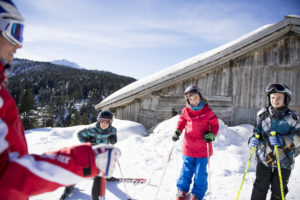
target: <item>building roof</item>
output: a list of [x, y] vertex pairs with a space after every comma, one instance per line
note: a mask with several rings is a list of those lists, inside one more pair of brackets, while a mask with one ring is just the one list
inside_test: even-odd
[[[273, 39], [285, 34], [290, 31], [292, 31], [300, 33], [300, 16], [290, 15], [285, 17], [285, 19], [275, 24], [271, 24], [263, 26], [233, 41], [209, 51], [203, 53], [166, 68], [161, 70], [156, 73], [136, 81], [124, 87], [110, 95], [94, 107], [97, 109], [101, 109], [107, 107], [112, 104], [120, 104], [125, 101], [129, 98], [131, 99], [140, 93], [145, 93], [145, 91], [152, 92], [148, 90], [150, 89], [157, 90], [166, 86], [163, 83], [181, 75], [185, 74], [198, 68], [202, 68], [209, 71], [209, 69], [204, 66], [207, 64], [221, 59], [225, 62], [229, 60], [227, 55], [233, 54], [237, 55], [249, 50], [250, 46], [255, 47], [254, 43], [260, 41], [259, 45], [270, 40], [261, 40], [264, 38], [268, 37], [269, 39]], [[242, 52], [241, 49], [246, 49]]]

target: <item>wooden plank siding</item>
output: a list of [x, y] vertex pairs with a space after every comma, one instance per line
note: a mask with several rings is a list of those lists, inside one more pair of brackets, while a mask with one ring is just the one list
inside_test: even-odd
[[289, 106], [300, 114], [300, 28], [297, 26], [291, 28], [287, 23], [287, 26], [274, 31], [273, 33], [258, 39], [240, 49], [235, 50], [229, 54], [220, 53], [220, 57], [210, 61], [199, 61], [199, 67], [192, 67], [190, 71], [184, 70], [183, 73], [168, 79], [158, 85], [154, 85], [128, 97], [112, 103], [107, 103], [102, 108], [112, 110], [117, 118], [132, 120], [142, 123], [146, 128], [150, 128], [156, 125], [160, 122], [180, 113], [186, 103], [183, 95], [185, 88], [191, 85], [198, 85], [201, 89], [202, 95], [208, 100], [209, 104], [219, 118], [229, 125], [235, 125], [243, 123], [254, 124], [257, 111], [261, 108], [268, 105], [265, 88], [269, 83], [278, 82], [287, 84], [293, 92], [292, 100]]
[[259, 108], [268, 105], [265, 90], [266, 85], [273, 82], [278, 82], [287, 84], [293, 92], [293, 95], [290, 107], [300, 112], [300, 99], [299, 95], [300, 89], [300, 47], [299, 49], [300, 42], [300, 38], [299, 34], [293, 34], [289, 33], [275, 41], [235, 59], [233, 69], [233, 87], [234, 109], [233, 124], [244, 123], [254, 123], [255, 117], [251, 117]]

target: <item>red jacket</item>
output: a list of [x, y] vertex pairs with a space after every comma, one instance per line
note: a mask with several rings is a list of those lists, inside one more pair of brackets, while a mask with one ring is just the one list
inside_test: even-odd
[[[183, 147], [182, 151], [184, 155], [191, 157], [201, 158], [203, 157], [207, 157], [207, 144], [204, 140], [204, 132], [210, 131], [217, 135], [219, 128], [218, 118], [206, 103], [201, 110], [197, 111], [191, 110], [188, 105], [183, 109], [177, 125], [177, 129], [178, 129], [182, 132], [185, 127], [185, 133], [183, 143]], [[209, 151], [211, 157], [213, 153], [212, 141], [209, 145]]]
[[45, 153], [40, 155], [28, 154], [28, 149], [23, 127], [19, 117], [16, 105], [14, 100], [11, 96], [6, 88], [2, 85], [2, 81], [6, 79], [3, 73], [3, 66], [0, 62], [0, 199], [11, 200], [26, 200], [30, 196], [52, 191], [61, 186], [71, 185], [76, 183], [83, 179], [83, 177], [92, 177], [97, 175], [100, 171], [96, 168], [94, 154], [90, 144], [87, 143], [69, 148], [62, 149], [58, 151]]

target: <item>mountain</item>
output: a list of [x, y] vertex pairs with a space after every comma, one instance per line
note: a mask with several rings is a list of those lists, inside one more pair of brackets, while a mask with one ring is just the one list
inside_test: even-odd
[[85, 69], [77, 64], [78, 63], [73, 62], [63, 59], [60, 60], [55, 60], [50, 62], [53, 64], [60, 65], [71, 67], [77, 69]]
[[[171, 200], [175, 198], [177, 192], [176, 183], [179, 176], [182, 165], [182, 137], [175, 144], [171, 139], [178, 120], [178, 115], [159, 124], [149, 136], [145, 137], [147, 133], [141, 124], [124, 120], [115, 119], [112, 124], [118, 130], [118, 141], [115, 146], [119, 147], [122, 154], [113, 175], [115, 177], [121, 177], [120, 169], [124, 177], [138, 177], [150, 180], [150, 184], [132, 184], [126, 183], [126, 189], [124, 188], [124, 184], [112, 183], [107, 182], [106, 199], [112, 200], [127, 199], [126, 190], [131, 199], [146, 200], [153, 200], [160, 186], [159, 192], [157, 196], [157, 200]], [[214, 153], [209, 162], [208, 175], [209, 187], [205, 199], [227, 200], [236, 198], [251, 151], [247, 144], [249, 138], [252, 134], [253, 126], [247, 124], [231, 127], [227, 126], [219, 119], [220, 129], [214, 145]], [[44, 152], [58, 149], [64, 147], [79, 144], [76, 134], [76, 132], [89, 126], [74, 126], [65, 128], [56, 128], [38, 129], [26, 131], [26, 136], [30, 152], [39, 154]], [[300, 156], [295, 159], [295, 167], [292, 172], [288, 186], [290, 190], [285, 199], [294, 200], [299, 199], [300, 181]], [[249, 200], [255, 178], [256, 159], [253, 157], [238, 200]], [[72, 199], [91, 200], [91, 195], [92, 179], [87, 179], [76, 184], [74, 194], [67, 199]], [[58, 199], [63, 192], [64, 188], [60, 188], [55, 191], [36, 196], [31, 197], [30, 200], [37, 200], [41, 199], [46, 200]], [[174, 144], [174, 148], [168, 162], [170, 151]], [[267, 198], [270, 199], [270, 190]]]
[[[81, 124], [87, 124], [94, 121], [98, 112], [94, 109], [94, 105], [98, 103], [112, 93], [129, 84], [137, 79], [111, 73], [106, 71], [90, 70], [73, 68], [48, 62], [42, 62], [23, 59], [15, 59], [13, 72], [9, 75], [8, 88], [15, 99], [20, 111], [20, 113], [23, 121], [26, 116], [29, 124], [31, 122], [32, 126], [25, 126], [25, 130], [35, 127], [52, 126], [67, 126]], [[34, 100], [34, 107], [29, 109], [27, 105], [32, 105]], [[24, 121], [22, 122], [26, 125]]]

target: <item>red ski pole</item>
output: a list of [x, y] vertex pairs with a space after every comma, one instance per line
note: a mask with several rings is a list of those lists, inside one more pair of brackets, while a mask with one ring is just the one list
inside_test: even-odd
[[100, 177], [100, 183], [99, 188], [100, 186], [99, 200], [105, 200], [105, 196], [106, 186], [106, 178], [104, 177]]
[[[208, 164], [208, 180], [209, 178], [208, 183], [208, 192], [210, 196], [210, 200], [211, 200], [211, 195], [212, 197], [211, 192], [211, 182], [210, 167], [210, 158], [209, 143], [211, 142], [208, 142], [207, 145], [207, 150]], [[211, 126], [209, 123], [209, 131], [211, 131]]]
[[165, 173], [171, 157], [175, 143], [175, 141], [172, 146], [171, 150], [169, 154], [167, 163], [164, 170], [163, 174], [161, 178], [159, 186], [156, 194], [155, 199], [156, 200], [161, 186]]
[[[127, 197], [127, 200], [131, 200], [131, 199], [128, 194], [128, 193], [125, 182], [123, 182], [126, 193]], [[119, 162], [118, 163], [118, 164], [120, 172], [122, 178], [124, 178], [121, 168]]]

